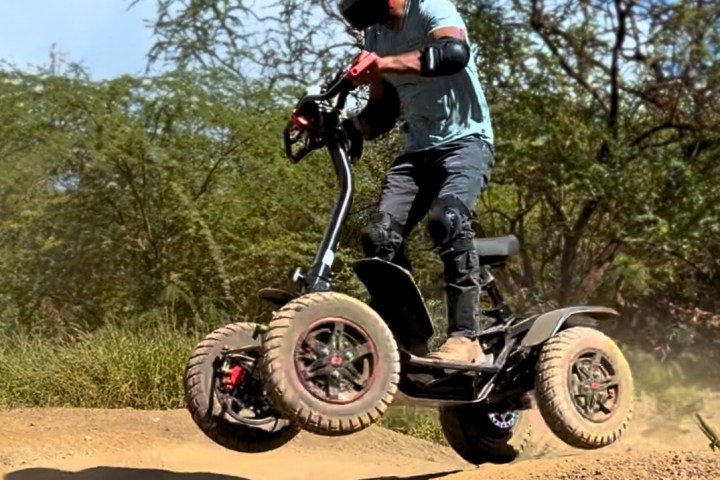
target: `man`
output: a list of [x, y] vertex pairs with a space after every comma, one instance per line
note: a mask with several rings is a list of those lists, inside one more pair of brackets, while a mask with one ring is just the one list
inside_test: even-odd
[[419, 221], [429, 212], [428, 229], [444, 265], [448, 316], [448, 340], [438, 351], [430, 353], [427, 357], [457, 362], [481, 363], [485, 357], [477, 338], [479, 327], [479, 261], [472, 242], [471, 215], [478, 197], [488, 182], [493, 162], [493, 134], [487, 105], [468, 43], [465, 23], [450, 0], [340, 0], [339, 5], [343, 17], [358, 30], [365, 30], [365, 50], [375, 52], [379, 57], [372, 68], [356, 82], [370, 85], [370, 97], [365, 109], [347, 121], [369, 141], [391, 130], [399, 116], [405, 123], [405, 150], [392, 164], [384, 180], [379, 208], [363, 232], [363, 247], [368, 257], [376, 256], [409, 268], [409, 263], [404, 255], [404, 240]]

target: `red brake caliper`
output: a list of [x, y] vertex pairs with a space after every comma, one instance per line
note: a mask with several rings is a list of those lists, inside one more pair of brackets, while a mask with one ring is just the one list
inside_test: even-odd
[[226, 370], [222, 380], [222, 387], [227, 391], [232, 391], [236, 387], [242, 384], [245, 378], [247, 371], [243, 366], [239, 365], [235, 365]]

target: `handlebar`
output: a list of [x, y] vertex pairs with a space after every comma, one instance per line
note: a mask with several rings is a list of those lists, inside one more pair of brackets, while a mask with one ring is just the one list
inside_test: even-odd
[[[313, 150], [324, 147], [327, 142], [327, 135], [332, 133], [338, 125], [340, 113], [344, 107], [348, 95], [355, 87], [352, 80], [368, 70], [373, 66], [378, 57], [374, 52], [362, 51], [354, 60], [350, 67], [338, 73], [333, 80], [326, 85], [319, 94], [314, 95], [304, 94], [300, 99], [293, 110], [289, 121], [283, 133], [286, 157], [292, 162], [296, 163]], [[293, 146], [304, 140], [302, 148], [293, 153]], [[334, 98], [338, 98], [334, 104], [329, 101]]]
[[358, 76], [362, 73], [370, 68], [375, 62], [378, 58], [377, 54], [373, 52], [366, 51], [362, 51], [355, 60], [352, 65], [348, 70], [344, 78], [350, 79]]

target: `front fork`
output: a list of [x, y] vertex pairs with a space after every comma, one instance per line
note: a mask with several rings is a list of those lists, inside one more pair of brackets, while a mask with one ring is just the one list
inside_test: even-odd
[[292, 280], [299, 285], [300, 295], [317, 291], [329, 291], [331, 287], [332, 264], [335, 258], [335, 254], [339, 241], [342, 226], [346, 219], [352, 203], [353, 186], [352, 181], [352, 172], [349, 159], [344, 149], [339, 146], [336, 139], [331, 139], [328, 145], [336, 174], [340, 184], [340, 193], [333, 209], [331, 218], [325, 230], [322, 240], [309, 271], [302, 275], [300, 268], [296, 268]]

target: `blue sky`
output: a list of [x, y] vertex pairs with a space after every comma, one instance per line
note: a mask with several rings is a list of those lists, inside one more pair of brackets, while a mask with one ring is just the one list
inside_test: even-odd
[[56, 43], [55, 49], [63, 54], [67, 60], [83, 63], [93, 79], [111, 78], [124, 73], [142, 74], [146, 66], [146, 55], [152, 45], [152, 35], [144, 20], [153, 19], [155, 12], [155, 0], [142, 0], [129, 11], [130, 0], [0, 0], [0, 59], [10, 61], [20, 68], [26, 68], [28, 64], [39, 65], [49, 63], [51, 46]]

